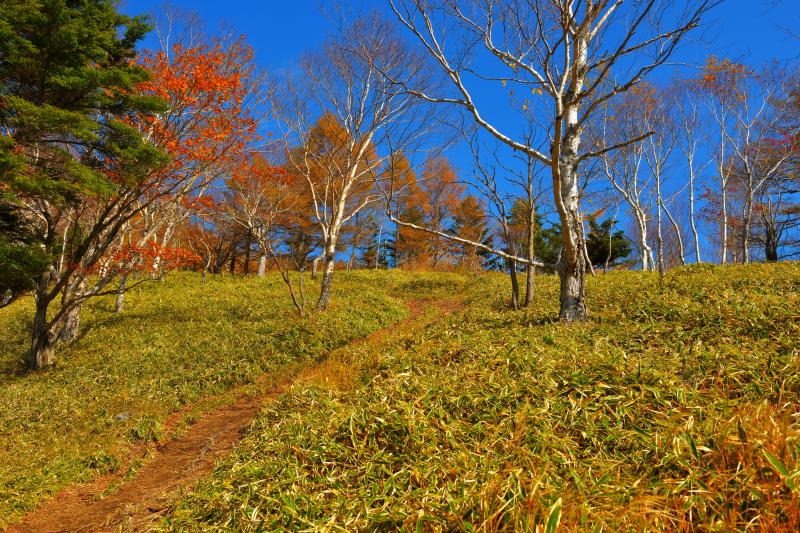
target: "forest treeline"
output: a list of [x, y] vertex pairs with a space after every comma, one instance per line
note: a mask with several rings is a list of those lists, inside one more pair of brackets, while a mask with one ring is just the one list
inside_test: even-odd
[[[797, 69], [781, 64], [752, 65], [714, 56], [694, 70], [674, 72], [668, 81], [646, 81], [654, 70], [662, 68], [718, 2], [698, 0], [632, 2], [539, 0], [535, 2], [476, 3], [469, 13], [450, 2], [388, 1], [387, 16], [372, 14], [350, 21], [318, 48], [299, 58], [289, 73], [279, 76], [261, 70], [246, 36], [206, 35], [195, 19], [168, 14], [158, 21], [122, 15], [111, 0], [1, 1], [0, 6], [0, 295], [3, 306], [30, 292], [35, 299], [29, 366], [35, 370], [53, 362], [56, 345], [78, 335], [81, 305], [89, 298], [113, 294], [122, 313], [126, 291], [174, 269], [261, 274], [278, 269], [301, 316], [307, 309], [303, 272], [313, 271], [322, 284], [316, 310], [328, 308], [336, 268], [499, 269], [510, 273], [513, 307], [534, 303], [536, 271], [556, 271], [561, 278], [560, 319], [585, 320], [584, 277], [594, 269], [620, 266], [660, 271], [691, 262], [743, 263], [797, 258], [800, 251], [800, 150], [800, 92]], [[152, 49], [140, 45], [150, 30], [157, 33]], [[515, 119], [496, 118], [498, 105]]]

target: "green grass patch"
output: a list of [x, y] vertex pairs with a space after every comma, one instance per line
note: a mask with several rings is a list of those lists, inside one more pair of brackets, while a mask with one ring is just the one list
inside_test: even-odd
[[[493, 274], [459, 283], [472, 305], [449, 319], [374, 347], [352, 346], [350, 357], [359, 374], [355, 388], [328, 388], [309, 383], [297, 384], [278, 402], [266, 406], [249, 434], [230, 457], [220, 463], [212, 476], [175, 504], [163, 527], [173, 530], [307, 530], [312, 531], [554, 530], [558, 523], [569, 530], [607, 531], [648, 530], [798, 530], [800, 521], [800, 263], [723, 268], [704, 266], [673, 270], [662, 283], [655, 275], [619, 271], [588, 280], [587, 295], [593, 318], [584, 324], [557, 323], [557, 278], [539, 276], [533, 308], [512, 313], [502, 307], [508, 280]], [[416, 282], [404, 285], [407, 291], [443, 290], [441, 279], [430, 286]]]
[[[292, 308], [286, 288], [276, 274], [263, 279], [253, 277], [211, 276], [202, 284], [198, 275], [174, 272], [164, 283], [152, 282], [129, 292], [125, 313], [114, 315], [112, 296], [85, 304], [79, 339], [58, 349], [56, 366], [36, 374], [23, 369], [33, 304], [28, 298], [0, 311], [0, 528], [68, 484], [83, 481], [101, 473], [117, 471], [124, 463], [131, 443], [148, 443], [163, 437], [165, 418], [186, 404], [210, 405], [235, 386], [249, 383], [264, 372], [279, 372], [288, 365], [316, 361], [328, 351], [401, 319], [407, 314], [404, 304], [390, 294], [416, 277], [406, 273], [337, 272], [331, 310], [300, 319]], [[313, 305], [315, 283], [308, 300]]]

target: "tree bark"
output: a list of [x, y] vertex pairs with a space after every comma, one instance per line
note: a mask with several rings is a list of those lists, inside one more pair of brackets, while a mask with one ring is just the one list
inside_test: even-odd
[[529, 204], [527, 242], [527, 258], [529, 261], [526, 271], [526, 290], [525, 294], [524, 307], [531, 306], [534, 288], [535, 270], [534, 264], [536, 251], [535, 249], [536, 229], [536, 207], [534, 201], [532, 160], [529, 156], [528, 165], [528, 200]]
[[29, 368], [32, 370], [39, 370], [52, 364], [54, 360], [54, 350], [56, 342], [56, 336], [52, 330], [52, 326], [48, 325], [47, 315], [48, 307], [52, 300], [47, 295], [49, 287], [50, 278], [50, 274], [48, 273], [41, 277], [37, 284], [35, 296], [35, 310], [34, 319], [31, 332], [31, 347], [29, 353]]
[[727, 199], [727, 184], [725, 179], [723, 179], [721, 185], [722, 209], [722, 242], [721, 261], [722, 265], [726, 265], [728, 261], [728, 222]]
[[754, 196], [752, 182], [752, 177], [749, 176], [748, 185], [748, 190], [745, 205], [745, 213], [743, 223], [742, 250], [743, 264], [750, 264], [750, 238], [749, 240], [752, 224], [752, 217], [754, 200]]
[[765, 233], [765, 259], [769, 262], [778, 262], [778, 242], [777, 233], [771, 225], [767, 225]]
[[689, 168], [690, 172], [689, 179], [689, 216], [691, 229], [693, 234], [696, 262], [698, 263], [702, 262], [701, 257], [699, 239], [699, 233], [696, 225], [695, 214], [695, 203], [694, 180], [693, 159], [689, 158]]
[[519, 301], [519, 287], [516, 262], [509, 260], [508, 263], [509, 271], [511, 282], [511, 307], [516, 310], [520, 308]]
[[336, 236], [331, 236], [326, 244], [324, 248], [322, 281], [319, 299], [316, 306], [317, 310], [322, 311], [326, 310], [330, 301], [335, 265]]
[[[78, 304], [68, 310], [64, 316], [58, 335], [58, 340], [62, 342], [69, 342], [75, 339], [78, 334], [80, 323], [80, 318], [82, 305]], [[74, 289], [67, 289], [70, 291], [62, 295], [62, 306], [66, 304], [67, 300], [71, 298], [79, 297], [85, 289], [86, 285], [85, 281], [81, 281], [79, 285]]]
[[352, 269], [355, 263], [358, 245], [359, 245], [361, 231], [360, 230], [354, 235], [354, 239], [350, 256], [348, 260], [347, 267], [348, 273]]
[[316, 280], [318, 276], [319, 263], [323, 260], [323, 255], [320, 255], [315, 258], [312, 262], [312, 272], [311, 276], [312, 280]]
[[564, 210], [560, 212], [562, 231], [562, 249], [560, 261], [560, 308], [559, 319], [569, 322], [585, 320], [587, 316], [585, 302], [584, 281], [586, 268], [586, 264], [584, 251], [582, 222], [579, 206], [579, 196], [576, 163], [577, 156], [570, 154], [565, 154], [560, 164], [561, 182], [561, 198]]
[[657, 266], [660, 277], [664, 277], [666, 269], [664, 254], [664, 247], [662, 227], [662, 208], [663, 210], [660, 180], [660, 174], [657, 173], [656, 178], [656, 185], [657, 203], [656, 207], [657, 213]]
[[77, 305], [66, 313], [64, 317], [63, 324], [58, 335], [58, 340], [62, 342], [69, 342], [77, 338], [80, 322], [81, 305]]
[[258, 274], [257, 272], [258, 277], [262, 277], [262, 279], [265, 275], [266, 269], [266, 264], [267, 258], [266, 254], [262, 252], [259, 259]]
[[[125, 294], [126, 287], [127, 281], [127, 275], [123, 274], [120, 278], [117, 294], [115, 307], [115, 311], [118, 315], [120, 313], [124, 310]], [[206, 274], [204, 269], [203, 276]]]

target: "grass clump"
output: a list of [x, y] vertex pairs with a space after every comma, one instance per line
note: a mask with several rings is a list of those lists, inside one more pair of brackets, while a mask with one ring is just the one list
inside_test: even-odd
[[128, 457], [130, 443], [148, 443], [163, 437], [166, 417], [186, 404], [204, 403], [267, 372], [280, 372], [289, 365], [317, 360], [328, 351], [404, 318], [406, 307], [389, 293], [412, 277], [399, 273], [378, 275], [372, 272], [337, 273], [334, 299], [329, 312], [300, 319], [292, 307], [284, 285], [277, 274], [262, 279], [251, 277], [212, 276], [203, 284], [198, 275], [174, 273], [163, 283], [146, 284], [128, 294], [126, 312], [115, 316], [113, 297], [88, 302], [84, 307], [80, 337], [71, 344], [59, 348], [56, 366], [36, 374], [25, 371], [24, 363], [32, 301], [24, 299], [0, 311], [0, 517], [0, 528], [66, 485], [119, 469]]
[[499, 301], [507, 280], [495, 275], [461, 285], [473, 304], [448, 320], [411, 333], [402, 333], [378, 346], [353, 346], [348, 357], [358, 376], [352, 387], [325, 387], [314, 381], [298, 384], [280, 402], [267, 406], [244, 441], [213, 475], [175, 505], [163, 528], [174, 530], [312, 530], [316, 531], [465, 530], [532, 530], [558, 524], [570, 530], [618, 531], [633, 530], [797, 530], [800, 526], [800, 302], [800, 264], [790, 263], [744, 267], [675, 269], [663, 282], [653, 275], [631, 272], [610, 273], [590, 280], [587, 291], [593, 320], [572, 326], [556, 322], [558, 284], [556, 277], [538, 277], [537, 301], [531, 310], [508, 312]]

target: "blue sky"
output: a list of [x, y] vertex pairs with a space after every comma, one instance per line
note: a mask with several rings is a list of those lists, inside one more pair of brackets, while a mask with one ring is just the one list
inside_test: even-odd
[[[336, 2], [315, 0], [172, 0], [169, 5], [184, 11], [198, 13], [210, 35], [222, 29], [245, 35], [255, 51], [257, 62], [269, 73], [276, 75], [289, 68], [303, 52], [312, 50], [325, 40], [326, 36], [336, 31], [337, 23]], [[679, 69], [687, 69], [687, 65], [701, 65], [708, 55], [724, 56], [754, 66], [773, 60], [784, 62], [800, 62], [800, 0], [725, 0], [706, 18], [702, 32], [696, 32], [673, 58], [676, 64], [663, 66], [654, 76], [656, 80], [669, 78]], [[503, 127], [512, 127], [517, 120], [516, 111], [492, 89], [485, 102], [484, 115], [489, 115]], [[148, 13], [156, 16], [163, 10], [164, 0], [121, 0], [121, 11], [130, 14]], [[359, 12], [374, 9], [390, 12], [384, 0], [348, 0], [353, 11], [346, 14], [350, 19]], [[453, 148], [448, 154], [463, 175], [470, 171], [471, 159], [466, 149]], [[483, 89], [475, 87], [480, 104]], [[154, 46], [152, 36], [143, 46]]]
[[[198, 13], [212, 32], [222, 23], [238, 32], [246, 34], [256, 51], [258, 59], [267, 69], [280, 69], [289, 65], [296, 56], [320, 43], [327, 33], [335, 30], [334, 16], [326, 16], [324, 10], [332, 14], [336, 2], [313, 0], [172, 0], [169, 5]], [[790, 59], [800, 55], [800, 46], [783, 30], [789, 28], [800, 34], [800, 0], [727, 0], [710, 15], [705, 36], [711, 43], [694, 48], [695, 59], [702, 58], [708, 53], [730, 56], [745, 62], [759, 62], [771, 59]], [[159, 13], [165, 4], [162, 0], [122, 0], [121, 5], [123, 11], [129, 14]], [[359, 0], [348, 4], [359, 9], [374, 7], [385, 10], [383, 1]]]

